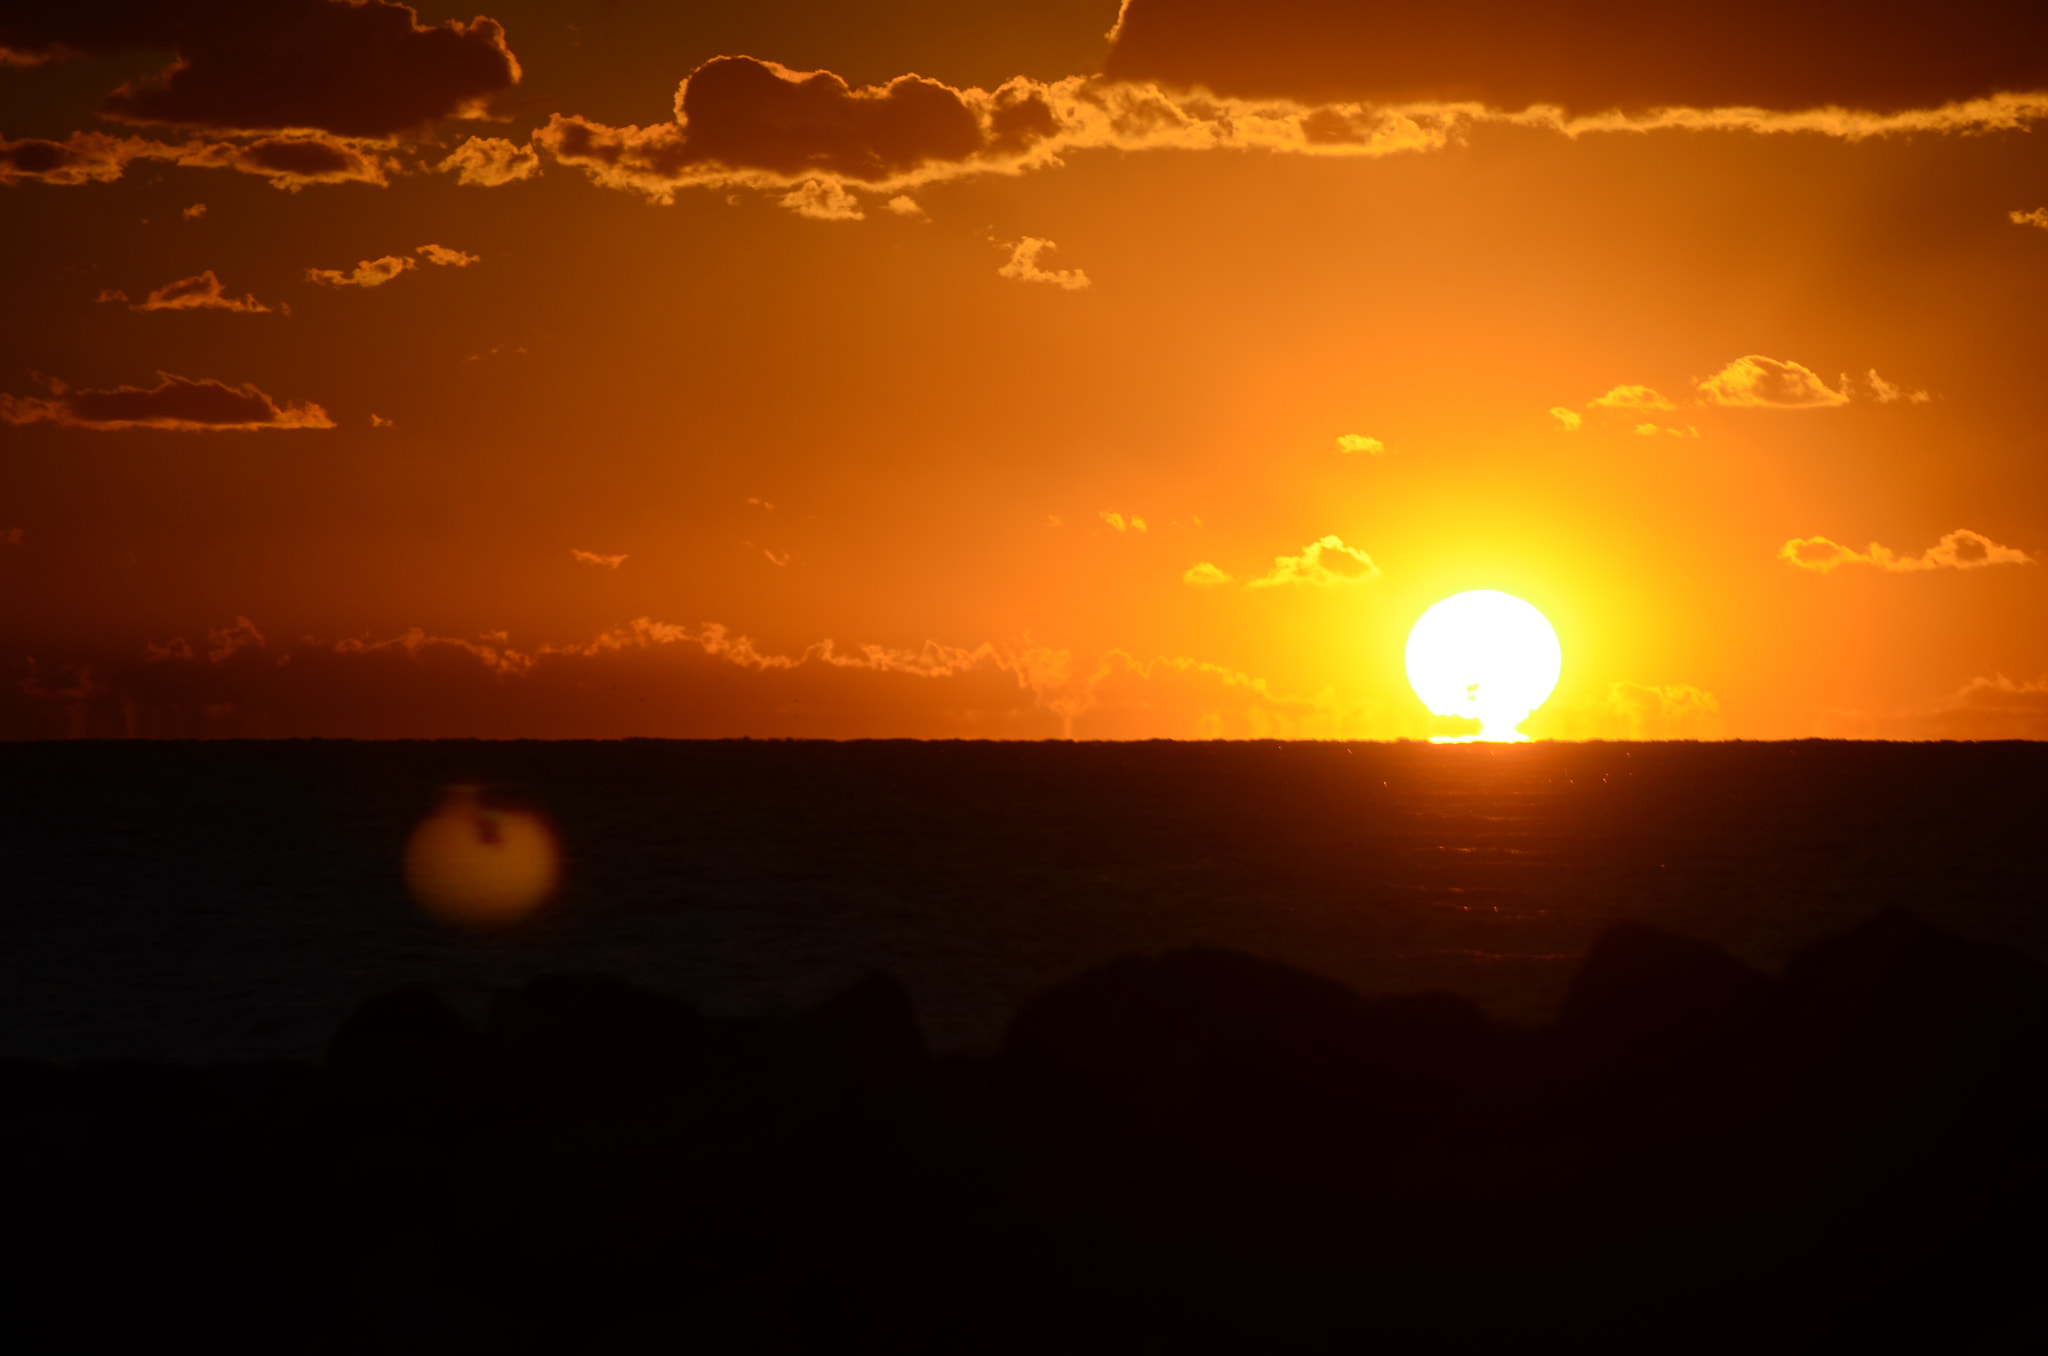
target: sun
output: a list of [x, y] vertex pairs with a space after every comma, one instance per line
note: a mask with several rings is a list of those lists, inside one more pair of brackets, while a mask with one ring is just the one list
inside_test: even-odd
[[1416, 694], [1434, 714], [1480, 720], [1481, 731], [1464, 739], [1518, 741], [1527, 738], [1516, 729], [1555, 689], [1561, 670], [1561, 650], [1557, 635], [1543, 614], [1526, 601], [1495, 590], [1476, 590], [1452, 595], [1429, 608], [1411, 629], [1406, 648], [1406, 673]]

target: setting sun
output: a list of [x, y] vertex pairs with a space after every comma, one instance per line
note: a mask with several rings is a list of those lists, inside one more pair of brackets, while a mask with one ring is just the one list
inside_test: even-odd
[[1537, 608], [1520, 599], [1492, 589], [1455, 594], [1428, 609], [1411, 630], [1406, 649], [1406, 671], [1416, 694], [1433, 714], [1479, 720], [1479, 733], [1461, 738], [1495, 741], [1524, 740], [1517, 728], [1555, 690], [1561, 670], [1561, 649], [1555, 631]]

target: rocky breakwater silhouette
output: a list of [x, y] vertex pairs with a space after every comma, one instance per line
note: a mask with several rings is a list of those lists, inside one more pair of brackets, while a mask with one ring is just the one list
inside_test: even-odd
[[4, 1065], [0, 1085], [17, 1264], [4, 1318], [10, 1351], [82, 1350], [191, 1332], [218, 1349], [363, 1352], [1459, 1350], [1542, 1341], [1588, 1350], [2035, 1349], [2048, 1333], [2041, 1291], [2048, 1162], [2048, 972], [2023, 956], [1890, 913], [1799, 953], [1782, 977], [1762, 976], [1706, 944], [1634, 924], [1611, 928], [1590, 951], [1553, 1025], [1515, 1028], [1447, 994], [1367, 997], [1329, 980], [1232, 951], [1185, 949], [1120, 960], [1052, 987], [1023, 1006], [995, 1056], [933, 1061], [902, 989], [878, 977], [793, 1017], [712, 1020], [680, 1000], [601, 977], [552, 976], [500, 994], [479, 1026], [421, 987], [371, 998], [339, 1029], [321, 1066]]

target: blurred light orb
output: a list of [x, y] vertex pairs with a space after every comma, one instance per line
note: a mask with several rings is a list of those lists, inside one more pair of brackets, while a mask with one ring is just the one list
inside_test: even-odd
[[1525, 740], [1516, 728], [1552, 694], [1561, 673], [1561, 650], [1557, 634], [1538, 609], [1523, 600], [1495, 590], [1477, 590], [1452, 595], [1429, 608], [1412, 627], [1406, 646], [1406, 673], [1416, 694], [1433, 714], [1479, 720], [1481, 727], [1477, 735], [1438, 737], [1438, 742]]
[[484, 805], [479, 785], [453, 785], [445, 788], [442, 803], [415, 829], [404, 854], [404, 877], [414, 899], [430, 912], [447, 921], [475, 927], [510, 922], [529, 916], [552, 896], [560, 880], [560, 851], [553, 831], [541, 817], [527, 811]]

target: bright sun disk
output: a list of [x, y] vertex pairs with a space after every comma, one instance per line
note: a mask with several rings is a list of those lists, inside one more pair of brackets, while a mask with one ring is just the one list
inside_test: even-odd
[[1561, 650], [1556, 633], [1540, 611], [1523, 600], [1495, 590], [1477, 590], [1452, 595], [1429, 608], [1412, 628], [1406, 647], [1406, 670], [1414, 691], [1433, 714], [1479, 720], [1482, 726], [1476, 735], [1453, 738], [1515, 742], [1526, 738], [1516, 728], [1551, 695], [1561, 672]]

